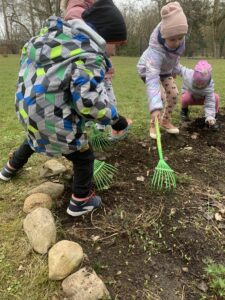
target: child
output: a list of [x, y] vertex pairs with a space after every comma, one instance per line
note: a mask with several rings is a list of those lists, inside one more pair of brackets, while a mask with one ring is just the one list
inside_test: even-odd
[[140, 76], [146, 84], [149, 104], [149, 110], [151, 114], [150, 127], [150, 137], [154, 139], [156, 138], [154, 122], [156, 117], [160, 118], [161, 111], [163, 108], [163, 102], [165, 102], [165, 107], [164, 112], [161, 118], [161, 125], [169, 134], [178, 134], [180, 130], [171, 123], [171, 116], [177, 102], [178, 94], [178, 90], [173, 76], [176, 75], [180, 56], [185, 51], [185, 36], [188, 30], [188, 26], [186, 17], [179, 3], [177, 2], [171, 2], [161, 8], [161, 16], [162, 20], [154, 30], [150, 38], [149, 47], [145, 51], [138, 62], [137, 69]]
[[189, 121], [189, 114], [188, 105], [204, 105], [205, 115], [205, 120], [212, 129], [217, 129], [216, 119], [216, 115], [219, 110], [219, 95], [214, 92], [214, 82], [211, 76], [212, 68], [210, 64], [205, 60], [200, 60], [195, 66], [194, 70], [186, 68], [181, 65], [181, 75], [183, 78], [182, 96], [181, 98], [182, 104], [181, 117], [182, 121]]
[[[97, 196], [91, 191], [94, 159], [93, 152], [88, 142], [84, 127], [85, 120], [93, 120], [104, 125], [111, 124], [113, 129], [117, 131], [125, 130], [128, 126], [127, 120], [118, 114], [116, 107], [109, 101], [104, 84], [104, 77], [110, 63], [105, 55], [106, 42], [123, 43], [126, 39], [126, 25], [120, 12], [111, 0], [98, 0], [91, 8], [86, 10], [82, 20], [74, 19], [66, 22], [56, 17], [50, 17], [39, 35], [30, 39], [23, 49], [20, 66], [16, 97], [16, 109], [18, 117], [26, 131], [27, 137], [23, 144], [14, 152], [12, 157], [0, 172], [0, 179], [7, 181], [25, 164], [34, 152], [42, 153], [52, 156], [61, 154], [73, 163], [74, 174], [73, 185], [73, 193], [67, 211], [71, 216], [79, 216], [88, 212], [101, 205], [101, 198]], [[94, 31], [90, 26], [96, 29]]]
[[[61, 10], [64, 14], [64, 18], [66, 21], [77, 18], [80, 19], [82, 18], [82, 14], [85, 10], [85, 9], [89, 8], [94, 4], [95, 0], [62, 0], [61, 3]], [[110, 101], [111, 101], [113, 105], [116, 105], [116, 100], [112, 84], [112, 78], [114, 74], [114, 69], [112, 66], [106, 74], [104, 80], [105, 87]], [[115, 55], [116, 49], [114, 48], [116, 48], [115, 44], [110, 43], [109, 45], [107, 42], [106, 48], [106, 52], [111, 54], [109, 55]], [[101, 124], [96, 124], [96, 125], [98, 129], [103, 131], [105, 130], [105, 126]], [[112, 134], [116, 137], [117, 135], [121, 135], [121, 133], [115, 132], [112, 129]]]

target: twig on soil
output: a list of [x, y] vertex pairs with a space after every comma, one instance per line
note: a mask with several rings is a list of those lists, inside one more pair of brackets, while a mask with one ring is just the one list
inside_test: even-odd
[[219, 196], [213, 195], [212, 195], [205, 193], [199, 192], [197, 192], [195, 193], [206, 197], [202, 198], [209, 201], [210, 200], [214, 200]]
[[224, 156], [225, 156], [225, 153], [223, 152], [217, 148], [213, 146], [210, 147], [218, 153]]
[[184, 300], [185, 299], [185, 295], [184, 290], [185, 290], [185, 286], [183, 286], [182, 293], [182, 295], [181, 300]]
[[134, 222], [134, 228], [139, 227], [140, 227], [140, 226], [140, 222], [142, 224], [141, 227], [148, 228], [152, 226], [161, 216], [164, 209], [164, 205], [160, 204], [159, 207], [159, 208], [152, 216], [151, 211], [146, 212], [142, 210], [142, 213], [137, 216]]
[[[121, 229], [122, 228], [118, 228], [111, 226], [106, 222], [102, 222], [103, 225], [107, 224], [107, 227], [103, 228], [105, 227], [101, 227], [97, 226], [94, 224], [93, 215], [94, 212], [92, 212], [91, 215], [91, 223], [94, 229], [97, 229], [105, 233], [109, 232], [110, 233], [117, 233], [122, 232]], [[97, 222], [100, 223], [100, 222], [101, 221]]]
[[214, 224], [213, 227], [217, 232], [220, 236], [223, 236], [223, 234]]
[[100, 242], [104, 240], [108, 239], [115, 236], [119, 234], [118, 232], [116, 233], [115, 233], [109, 236], [102, 238], [98, 239], [98, 242]]

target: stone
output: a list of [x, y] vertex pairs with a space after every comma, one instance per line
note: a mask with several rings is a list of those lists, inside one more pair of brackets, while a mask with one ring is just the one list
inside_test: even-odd
[[71, 241], [63, 240], [54, 245], [50, 250], [48, 254], [49, 277], [49, 279], [54, 280], [61, 280], [65, 278], [73, 272], [78, 270], [79, 267], [83, 260], [84, 255], [82, 247], [77, 243]]
[[42, 193], [47, 194], [54, 200], [58, 198], [63, 194], [64, 190], [64, 186], [63, 184], [55, 183], [48, 181], [47, 181], [29, 191], [28, 194], [29, 195], [37, 193]]
[[55, 159], [51, 159], [46, 162], [45, 163], [41, 171], [40, 172], [40, 176], [43, 177], [49, 177], [57, 175], [59, 175], [66, 172], [67, 170], [67, 168], [61, 163]]
[[85, 268], [82, 268], [82, 269], [66, 278], [62, 283], [62, 287], [66, 297], [70, 300], [98, 300], [102, 299], [106, 300], [111, 299], [110, 295], [105, 285], [102, 280], [98, 277], [94, 270]]
[[33, 249], [37, 252], [41, 254], [46, 254], [48, 250], [56, 241], [56, 227], [54, 219], [50, 211], [46, 208], [41, 207], [34, 210], [30, 213], [28, 214], [24, 220], [23, 225], [24, 230]]
[[52, 199], [48, 194], [40, 193], [35, 193], [37, 194], [32, 194], [26, 198], [24, 203], [23, 210], [25, 213], [29, 213], [35, 209], [39, 207], [43, 207], [46, 208], [51, 209], [53, 204]]

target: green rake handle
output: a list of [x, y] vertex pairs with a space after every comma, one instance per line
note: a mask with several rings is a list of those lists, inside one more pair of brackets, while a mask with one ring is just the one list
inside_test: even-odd
[[163, 153], [161, 141], [161, 136], [159, 124], [158, 117], [155, 117], [155, 127], [156, 133], [157, 143], [157, 147], [160, 160], [163, 160]]

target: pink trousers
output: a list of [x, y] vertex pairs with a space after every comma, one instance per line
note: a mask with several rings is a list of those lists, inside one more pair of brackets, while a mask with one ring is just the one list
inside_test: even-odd
[[[190, 105], [204, 105], [205, 99], [206, 98], [196, 99], [195, 99], [191, 93], [187, 92], [186, 92], [182, 94], [181, 99], [182, 104], [182, 108], [186, 108]], [[219, 110], [219, 95], [215, 93], [214, 92], [215, 100], [215, 108], [217, 114]]]

